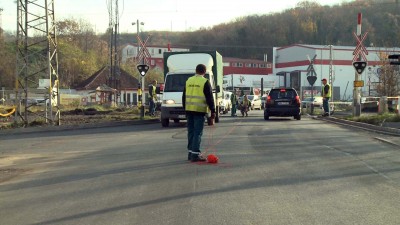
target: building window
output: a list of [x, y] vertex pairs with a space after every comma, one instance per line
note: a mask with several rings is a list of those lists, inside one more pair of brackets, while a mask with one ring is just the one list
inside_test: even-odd
[[245, 67], [251, 68], [252, 67], [252, 63], [247, 63], [246, 62]]
[[238, 67], [243, 67], [243, 63], [238, 63]]
[[153, 65], [155, 65], [155, 60], [153, 58], [151, 61], [151, 65], [155, 66]]
[[151, 55], [154, 55], [154, 48], [152, 48], [151, 51]]
[[258, 64], [254, 63], [252, 66], [252, 67], [257, 68], [258, 68]]
[[259, 68], [266, 68], [266, 64], [261, 64], [260, 63]]
[[267, 68], [272, 68], [272, 64], [267, 64]]
[[159, 54], [162, 54], [162, 49], [159, 49], [158, 53], [159, 51]]

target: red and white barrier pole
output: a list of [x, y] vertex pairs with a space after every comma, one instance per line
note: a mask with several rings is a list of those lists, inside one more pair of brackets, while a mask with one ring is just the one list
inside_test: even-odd
[[362, 18], [362, 14], [360, 13], [358, 13], [358, 17], [357, 32], [357, 36], [361, 36], [361, 28]]

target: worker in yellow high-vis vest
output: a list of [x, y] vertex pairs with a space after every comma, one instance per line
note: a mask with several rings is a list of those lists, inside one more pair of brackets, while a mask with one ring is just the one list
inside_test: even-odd
[[149, 113], [151, 116], [155, 116], [155, 111], [157, 99], [156, 91], [157, 81], [155, 80], [153, 80], [153, 83], [149, 85]]
[[324, 112], [323, 116], [328, 116], [330, 115], [329, 108], [329, 100], [331, 96], [331, 89], [330, 84], [327, 83], [327, 78], [326, 80], [325, 78], [321, 80], [323, 85], [322, 87], [321, 94], [323, 98], [323, 106]]
[[191, 160], [192, 162], [201, 161], [206, 161], [206, 157], [202, 155], [200, 150], [201, 138], [202, 137], [206, 114], [211, 110], [211, 119], [213, 120], [215, 117], [215, 105], [211, 85], [209, 80], [204, 77], [206, 70], [206, 66], [202, 64], [198, 64], [196, 68], [196, 74], [192, 77], [191, 77], [186, 81], [186, 85], [183, 92], [182, 99], [183, 106], [186, 112], [187, 121], [188, 141], [187, 150], [188, 148], [188, 160]]

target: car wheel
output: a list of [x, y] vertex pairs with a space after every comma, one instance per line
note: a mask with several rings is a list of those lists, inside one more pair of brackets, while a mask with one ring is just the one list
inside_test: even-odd
[[269, 120], [269, 115], [266, 113], [264, 113], [264, 120]]
[[294, 119], [301, 120], [301, 114], [300, 114], [296, 116], [294, 116]]
[[161, 119], [162, 128], [163, 127], [168, 127], [169, 125], [169, 119], [168, 118], [166, 119]]

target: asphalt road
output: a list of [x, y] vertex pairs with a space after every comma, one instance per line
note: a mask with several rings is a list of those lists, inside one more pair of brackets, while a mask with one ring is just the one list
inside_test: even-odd
[[353, 129], [304, 117], [300, 120], [274, 118], [264, 122], [261, 111], [251, 111], [248, 117], [223, 117], [215, 127], [206, 126], [203, 138], [203, 152], [216, 154], [220, 159], [219, 164], [193, 163], [187, 161], [185, 124], [173, 124], [168, 128], [161, 128], [161, 124], [154, 124], [32, 133], [0, 136], [0, 172], [10, 174], [0, 182], [0, 224], [10, 225], [59, 224], [94, 224], [98, 225], [123, 224], [217, 225], [290, 224], [327, 224], [398, 225], [400, 220], [400, 147], [376, 140], [377, 134]]

